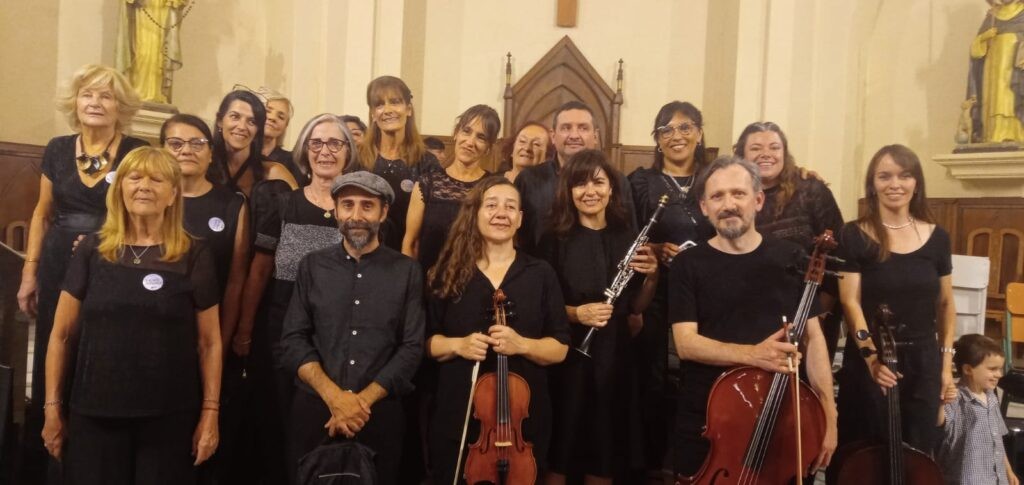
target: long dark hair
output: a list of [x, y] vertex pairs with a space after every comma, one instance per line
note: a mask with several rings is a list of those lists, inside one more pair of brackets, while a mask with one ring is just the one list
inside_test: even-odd
[[497, 140], [501, 127], [501, 122], [498, 113], [491, 107], [483, 104], [479, 104], [470, 107], [457, 117], [453, 130], [453, 139], [458, 132], [476, 120], [480, 120], [486, 138], [485, 140], [488, 146], [488, 151], [491, 149]]
[[783, 146], [784, 157], [783, 168], [779, 176], [778, 184], [780, 188], [776, 195], [773, 217], [778, 217], [795, 193], [797, 184], [800, 178], [795, 159], [790, 152], [786, 135], [778, 125], [769, 121], [751, 123], [743, 130], [733, 148], [733, 152], [737, 156], [745, 159], [745, 147], [748, 137], [754, 133], [769, 132], [777, 133]]
[[611, 191], [608, 204], [605, 210], [605, 216], [609, 229], [618, 230], [627, 228], [629, 224], [621, 190], [624, 185], [621, 174], [610, 164], [602, 151], [594, 149], [586, 149], [574, 155], [560, 173], [550, 219], [550, 231], [560, 238], [566, 237], [579, 222], [579, 216], [572, 197], [572, 188], [594, 180], [598, 170], [602, 170], [606, 173]]
[[226, 114], [232, 102], [237, 100], [244, 102], [250, 106], [253, 112], [256, 133], [249, 147], [249, 155], [242, 167], [251, 171], [255, 182], [264, 180], [266, 174], [262, 163], [263, 159], [262, 152], [265, 125], [266, 121], [266, 109], [262, 101], [252, 92], [241, 90], [236, 90], [227, 94], [223, 99], [216, 114], [215, 126], [218, 126], [213, 136], [213, 161], [208, 177], [212, 182], [227, 186], [231, 186], [231, 176], [228, 161], [227, 147], [222, 132], [222, 119]]
[[[652, 168], [660, 172], [664, 167], [664, 154], [658, 149], [659, 143], [658, 128], [667, 125], [677, 113], [691, 119], [700, 130], [704, 128], [702, 112], [689, 102], [682, 102], [677, 100], [668, 103], [661, 107], [654, 120], [654, 126], [651, 133], [656, 147]], [[698, 174], [705, 166], [707, 162], [706, 158], [704, 138], [702, 135], [701, 140], [694, 149], [694, 175]]]
[[404, 137], [400, 152], [401, 158], [407, 166], [414, 166], [418, 164], [426, 151], [419, 132], [416, 127], [414, 113], [411, 108], [413, 96], [411, 91], [404, 81], [394, 76], [381, 76], [368, 83], [366, 96], [369, 113], [369, 127], [365, 130], [364, 141], [360, 146], [360, 160], [366, 170], [373, 170], [380, 149], [381, 131], [373, 114], [375, 107], [382, 103], [388, 94], [397, 93], [411, 109], [404, 128]]
[[891, 144], [883, 147], [876, 152], [870, 161], [865, 178], [866, 209], [864, 215], [856, 221], [862, 228], [867, 229], [878, 247], [878, 262], [886, 261], [891, 254], [887, 232], [881, 219], [878, 196], [874, 187], [874, 176], [881, 159], [887, 155], [899, 166], [905, 170], [909, 171], [916, 181], [915, 190], [910, 202], [909, 210], [910, 214], [914, 219], [927, 223], [933, 223], [934, 219], [928, 206], [923, 172], [919, 157], [909, 148], [900, 144]]
[[473, 275], [476, 263], [484, 254], [484, 240], [478, 228], [478, 214], [483, 201], [484, 194], [493, 187], [502, 185], [515, 186], [501, 175], [492, 175], [480, 180], [467, 194], [462, 200], [458, 214], [448, 233], [449, 237], [445, 243], [436, 263], [428, 272], [429, 289], [438, 298], [459, 298]]

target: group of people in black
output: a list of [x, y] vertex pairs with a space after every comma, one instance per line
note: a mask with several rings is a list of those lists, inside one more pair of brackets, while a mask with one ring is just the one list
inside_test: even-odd
[[[666, 466], [682, 476], [698, 474], [709, 445], [702, 435], [710, 386], [731, 365], [752, 365], [774, 372], [791, 372], [794, 357], [824, 405], [828, 425], [818, 458], [806, 467], [809, 474], [827, 466], [837, 446], [881, 433], [882, 391], [898, 377], [861, 347], [874, 347], [864, 316], [886, 301], [903, 324], [908, 365], [902, 371], [903, 424], [908, 443], [929, 450], [942, 395], [952, 384], [953, 313], [949, 237], [929, 216], [920, 160], [904, 145], [885, 146], [871, 159], [865, 178], [866, 214], [846, 224], [826, 183], [797, 166], [781, 127], [767, 121], [747, 125], [729, 155], [708, 161], [702, 112], [691, 103], [674, 101], [663, 106], [653, 119], [654, 163], [624, 176], [599, 149], [599, 131], [591, 107], [572, 101], [555, 110], [551, 125], [529, 122], [501, 149], [499, 114], [487, 105], [472, 106], [457, 118], [447, 164], [427, 151], [416, 128], [411, 91], [398, 77], [379, 77], [367, 85], [368, 125], [356, 117], [323, 113], [304, 123], [291, 153], [280, 146], [293, 112], [289, 100], [274, 91], [237, 89], [224, 96], [212, 128], [195, 115], [176, 114], [163, 124], [158, 149], [123, 133], [140, 102], [121, 73], [93, 64], [77, 71], [62, 105], [76, 134], [54, 138], [46, 148], [19, 296], [21, 308], [37, 317], [33, 389], [26, 436], [27, 473], [68, 484], [298, 483], [311, 451], [333, 441], [358, 443], [370, 450], [378, 483], [452, 483], [458, 474], [473, 364], [490, 373], [499, 354], [530, 387], [529, 413], [521, 428], [544, 484], [657, 482]], [[844, 279], [825, 281], [799, 347], [782, 339], [779, 317], [794, 312], [802, 292], [798, 255], [827, 229], [838, 236]], [[831, 364], [844, 313], [850, 331], [835, 405]], [[604, 292], [625, 261], [636, 276], [612, 304]], [[500, 288], [511, 310], [507, 325], [495, 325], [488, 313]], [[646, 244], [626, 254], [661, 203], [663, 207]], [[572, 350], [592, 327], [597, 329], [588, 356]], [[490, 174], [480, 163], [499, 150], [505, 166]], [[470, 419], [467, 442], [475, 442], [478, 426]]]

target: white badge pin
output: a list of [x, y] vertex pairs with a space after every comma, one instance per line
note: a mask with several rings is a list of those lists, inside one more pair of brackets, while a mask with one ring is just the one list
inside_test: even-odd
[[116, 171], [112, 170], [105, 175], [105, 181], [109, 184], [113, 184], [116, 177]]
[[414, 186], [414, 182], [409, 179], [405, 179], [401, 181], [400, 185], [401, 189], [405, 192], [410, 192], [412, 191]]
[[143, 287], [150, 291], [154, 291], [159, 290], [163, 285], [164, 281], [161, 275], [155, 273], [151, 273], [144, 277], [142, 283]]
[[217, 217], [211, 217], [208, 222], [208, 226], [212, 231], [217, 232], [222, 232], [225, 228], [225, 222], [221, 219]]

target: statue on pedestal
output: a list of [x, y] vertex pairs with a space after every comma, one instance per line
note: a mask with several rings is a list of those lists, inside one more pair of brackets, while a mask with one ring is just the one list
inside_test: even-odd
[[144, 102], [170, 104], [173, 72], [182, 66], [179, 37], [179, 26], [193, 5], [193, 0], [124, 0], [121, 6], [119, 35], [117, 40], [116, 65], [129, 79]]

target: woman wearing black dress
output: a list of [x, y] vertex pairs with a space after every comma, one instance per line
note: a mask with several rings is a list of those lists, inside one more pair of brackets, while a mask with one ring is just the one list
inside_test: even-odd
[[[107, 217], [98, 234], [88, 236], [77, 247], [62, 288], [46, 361], [46, 422], [41, 436], [51, 455], [62, 460], [66, 484], [186, 484], [195, 482], [194, 467], [209, 458], [217, 448], [219, 399], [222, 357], [218, 317], [220, 295], [211, 252], [188, 235], [183, 226], [181, 172], [175, 158], [162, 149], [143, 147], [129, 152], [113, 181], [107, 204]], [[73, 375], [70, 395], [62, 387], [68, 375]]]
[[[430, 297], [428, 305], [428, 355], [440, 363], [435, 410], [431, 418], [430, 451], [434, 482], [440, 484], [452, 483], [460, 450], [459, 445], [471, 385], [470, 376], [475, 362], [482, 362], [481, 373], [495, 371], [495, 352], [509, 356], [509, 369], [526, 379], [531, 391], [529, 417], [522, 424], [523, 437], [532, 444], [538, 472], [544, 472], [552, 422], [546, 366], [560, 362], [566, 357], [569, 339], [564, 306], [556, 275], [548, 264], [514, 249], [513, 240], [522, 220], [519, 195], [514, 186], [503, 177], [495, 176], [482, 180], [465, 199], [437, 264], [428, 274]], [[492, 326], [488, 314], [496, 288], [503, 290], [515, 313], [506, 326]], [[478, 424], [471, 420], [467, 444], [475, 441], [479, 432]]]
[[[828, 229], [837, 237], [844, 221], [841, 212], [830, 189], [823, 181], [815, 177], [801, 177], [801, 171], [789, 149], [786, 135], [777, 124], [770, 122], [756, 122], [748, 125], [740, 135], [734, 147], [734, 154], [758, 165], [765, 194], [765, 202], [757, 217], [755, 226], [760, 233], [791, 241], [810, 251], [814, 245], [814, 239]], [[831, 363], [837, 346], [841, 325], [841, 312], [838, 306], [838, 288], [836, 279], [829, 275], [824, 281], [818, 294], [820, 308], [829, 314], [820, 320], [828, 349], [828, 356]]]
[[[39, 195], [31, 220], [21, 283], [18, 293], [19, 308], [28, 314], [37, 316], [33, 368], [32, 400], [26, 412], [26, 436], [36, 436], [43, 426], [42, 403], [45, 390], [44, 368], [47, 344], [52, 327], [61, 284], [72, 253], [73, 242], [83, 235], [96, 231], [103, 222], [107, 190], [121, 160], [132, 149], [147, 144], [143, 140], [122, 134], [140, 105], [138, 96], [127, 80], [117, 71], [106, 66], [88, 65], [78, 70], [72, 77], [68, 94], [60, 100], [60, 109], [67, 115], [70, 127], [79, 134], [55, 137], [47, 144], [42, 160]], [[42, 476], [46, 453], [33, 438], [26, 447], [26, 476]]]
[[302, 172], [294, 158], [292, 152], [287, 150], [282, 147], [286, 132], [294, 113], [294, 109], [290, 100], [282, 94], [272, 89], [265, 87], [260, 87], [257, 91], [264, 101], [266, 110], [266, 122], [264, 126], [264, 138], [261, 152], [265, 159], [279, 163], [287, 168], [299, 185], [304, 185], [308, 180], [308, 175]]
[[265, 180], [283, 180], [293, 189], [297, 187], [296, 181], [285, 165], [265, 159], [262, 153], [264, 133], [267, 114], [264, 104], [254, 93], [246, 90], [236, 90], [227, 94], [222, 101], [216, 114], [215, 131], [213, 141], [213, 163], [209, 176], [212, 182], [225, 186], [233, 191], [240, 191], [248, 197], [256, 183]]
[[415, 186], [410, 200], [406, 222], [406, 229], [402, 250], [404, 254], [418, 259], [426, 272], [435, 263], [457, 214], [461, 201], [472, 187], [488, 174], [480, 165], [481, 159], [491, 152], [500, 130], [500, 120], [496, 111], [485, 105], [475, 105], [460, 115], [453, 131], [454, 147], [453, 162], [445, 168], [435, 164], [425, 168]]
[[567, 476], [583, 476], [585, 484], [611, 484], [613, 476], [628, 470], [630, 446], [630, 395], [633, 373], [627, 315], [641, 313], [653, 297], [657, 283], [658, 263], [649, 245], [640, 247], [629, 267], [646, 277], [634, 279], [613, 305], [606, 304], [605, 290], [616, 276], [618, 263], [625, 257], [637, 234], [629, 228], [629, 219], [621, 196], [613, 187], [622, 187], [621, 176], [599, 150], [586, 150], [576, 154], [561, 171], [551, 218], [552, 230], [543, 239], [540, 247], [544, 257], [556, 271], [565, 300], [565, 310], [571, 325], [572, 342], [578, 346], [590, 329], [597, 328], [589, 349], [589, 357], [577, 352], [570, 352], [565, 362], [552, 368], [551, 388], [554, 411], [554, 429], [549, 457], [551, 470], [544, 481], [550, 485], [565, 484]]
[[[844, 226], [839, 237], [839, 254], [847, 261], [839, 283], [840, 299], [850, 333], [844, 351], [843, 368], [839, 375], [840, 390], [838, 398], [840, 454], [843, 446], [862, 439], [884, 439], [887, 416], [882, 390], [893, 387], [899, 379], [903, 440], [921, 451], [929, 452], [936, 436], [935, 418], [945, 389], [953, 387], [952, 364], [955, 316], [951, 277], [951, 246], [947, 232], [933, 223], [926, 201], [925, 182], [919, 159], [909, 148], [901, 145], [889, 145], [879, 150], [870, 161], [865, 180], [866, 216]], [[896, 339], [907, 344], [898, 347], [900, 377], [881, 362], [877, 354], [869, 351], [880, 349], [869, 332], [868, 322], [874, 320], [880, 304], [888, 304], [897, 328]]]
[[432, 165], [438, 165], [436, 158], [426, 150], [415, 124], [411, 91], [401, 79], [391, 76], [382, 76], [371, 81], [367, 87], [367, 102], [369, 109], [369, 124], [364, 139], [359, 145], [359, 153], [363, 167], [385, 179], [395, 192], [395, 201], [389, 208], [386, 222], [381, 229], [382, 242], [391, 249], [402, 250], [408, 208], [410, 203], [410, 195], [417, 180]]
[[243, 291], [241, 315], [233, 349], [240, 355], [248, 355], [253, 344], [250, 377], [254, 380], [258, 399], [252, 424], [257, 427], [258, 439], [262, 452], [257, 468], [262, 466], [271, 483], [286, 483], [283, 447], [285, 421], [292, 396], [294, 376], [284, 369], [279, 359], [282, 322], [290, 300], [299, 261], [310, 252], [341, 243], [330, 188], [335, 177], [359, 165], [357, 153], [351, 149], [353, 141], [347, 129], [335, 115], [324, 113], [313, 118], [302, 128], [294, 152], [301, 153], [300, 166], [311, 175], [310, 184], [292, 191], [280, 181], [264, 181], [253, 188], [253, 207], [256, 233], [255, 250]]
[[690, 190], [698, 173], [707, 163], [703, 138], [703, 117], [701, 111], [689, 102], [674, 101], [662, 106], [655, 119], [652, 136], [657, 146], [652, 167], [637, 170], [628, 176], [632, 190], [638, 224], [643, 225], [649, 220], [663, 195], [669, 195], [669, 202], [649, 234], [651, 245], [662, 264], [662, 274], [653, 300], [643, 316], [643, 326], [635, 337], [637, 381], [643, 411], [641, 415], [646, 470], [660, 474], [667, 449], [668, 430], [672, 428], [670, 420], [675, 406], [672, 401], [678, 392], [671, 389], [674, 381], [669, 379], [668, 363], [670, 358], [676, 361], [675, 354], [668, 352], [670, 342], [667, 318], [667, 278], [664, 273], [669, 263], [686, 241], [701, 242], [713, 235], [714, 231], [701, 212], [696, 197]]

